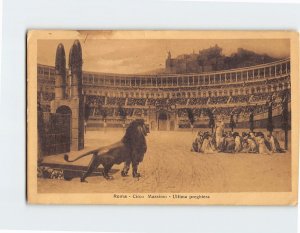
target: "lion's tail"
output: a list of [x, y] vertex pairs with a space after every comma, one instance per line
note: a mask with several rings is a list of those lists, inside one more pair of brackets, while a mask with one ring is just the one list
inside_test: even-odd
[[81, 155], [76, 158], [72, 160], [69, 160], [69, 155], [67, 154], [64, 155], [64, 160], [68, 162], [74, 162], [88, 155], [93, 154], [96, 152], [97, 152], [97, 150], [93, 150], [93, 151], [86, 152], [85, 154]]

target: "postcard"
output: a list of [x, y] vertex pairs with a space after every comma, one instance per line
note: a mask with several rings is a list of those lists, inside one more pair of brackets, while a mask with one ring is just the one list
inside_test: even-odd
[[27, 33], [27, 201], [33, 204], [110, 204], [161, 205], [296, 205], [298, 200], [299, 94], [299, 40], [297, 32], [289, 31], [89, 31], [33, 30]]

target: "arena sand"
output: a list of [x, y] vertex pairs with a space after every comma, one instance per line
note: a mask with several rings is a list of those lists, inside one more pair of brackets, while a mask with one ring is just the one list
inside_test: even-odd
[[[175, 131], [171, 132], [163, 131], [153, 131], [147, 136], [148, 150], [145, 155], [143, 163], [140, 164], [139, 169], [142, 176], [140, 179], [133, 179], [130, 171], [130, 176], [124, 178], [120, 174], [120, 170], [124, 165], [116, 165], [112, 168], [119, 170], [113, 174], [114, 179], [110, 181], [105, 180], [102, 176], [96, 176], [87, 178], [89, 183], [80, 183], [79, 178], [75, 178], [70, 181], [45, 179], [38, 179], [38, 192], [43, 193], [88, 193], [95, 192], [99, 193], [122, 192], [171, 192], [197, 192], [201, 193], [208, 192], [286, 192], [291, 190], [291, 157], [290, 153], [266, 155], [240, 153], [236, 154], [217, 153], [215, 154], [203, 154], [191, 152], [191, 145], [196, 135], [196, 132], [183, 132]], [[100, 131], [88, 131], [86, 135], [86, 147], [91, 148], [103, 145], [107, 145], [118, 141], [123, 135], [123, 130], [107, 130], [106, 132]], [[81, 161], [81, 165], [87, 165], [90, 159], [90, 155]]]

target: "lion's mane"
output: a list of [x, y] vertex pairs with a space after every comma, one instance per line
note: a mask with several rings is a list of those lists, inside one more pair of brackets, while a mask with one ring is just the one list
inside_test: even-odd
[[138, 156], [134, 159], [136, 159], [136, 161], [141, 162], [147, 149], [146, 139], [144, 134], [139, 129], [139, 127], [143, 127], [144, 125], [144, 120], [135, 120], [130, 123], [130, 124], [126, 130], [124, 137], [123, 136], [122, 141], [125, 145], [126, 143], [130, 148], [134, 156]]

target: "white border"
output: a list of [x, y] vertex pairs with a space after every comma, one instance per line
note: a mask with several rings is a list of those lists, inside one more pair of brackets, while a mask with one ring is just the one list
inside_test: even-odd
[[264, 232], [297, 232], [297, 215], [298, 209], [294, 207], [196, 207], [192, 206], [182, 207], [161, 207], [153, 206], [149, 207], [83, 206], [27, 206], [25, 198], [25, 113], [25, 30], [34, 28], [65, 29], [174, 29], [281, 29], [300, 30], [300, 6], [292, 4], [273, 4], [259, 3], [255, 4], [190, 2], [152, 1], [135, 1], [125, 0], [121, 1], [79, 0], [66, 1], [62, 0], [28, 0], [24, 1], [7, 0], [4, 2], [2, 59], [1, 63], [0, 116], [0, 144], [1, 148], [0, 159], [1, 168], [0, 173], [1, 180], [0, 191], [0, 229], [87, 231], [142, 232], [209, 232], [233, 233]]

